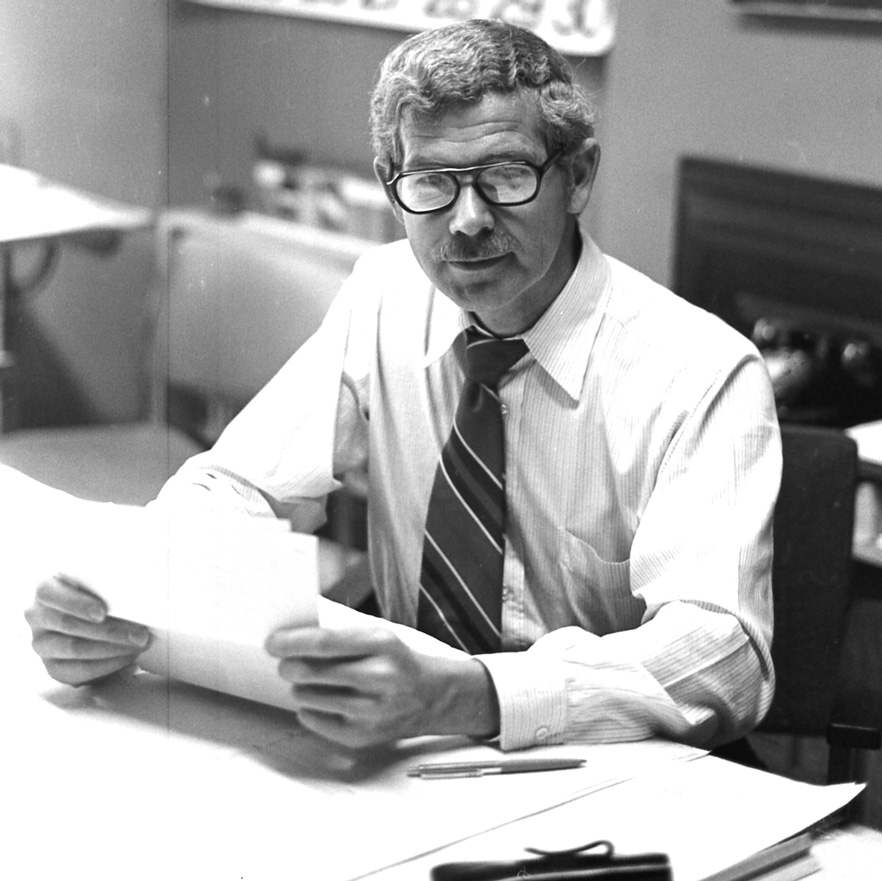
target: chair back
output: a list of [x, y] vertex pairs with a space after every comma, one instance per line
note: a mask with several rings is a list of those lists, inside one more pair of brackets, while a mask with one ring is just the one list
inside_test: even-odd
[[834, 709], [845, 620], [850, 595], [854, 509], [857, 480], [857, 449], [854, 440], [836, 429], [782, 425], [783, 470], [781, 487], [774, 517], [773, 591], [775, 622], [772, 655], [776, 670], [777, 686], [774, 702], [758, 730], [805, 735], [825, 735]]

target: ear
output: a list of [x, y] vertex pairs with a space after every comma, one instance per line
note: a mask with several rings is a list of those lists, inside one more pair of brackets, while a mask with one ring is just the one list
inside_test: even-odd
[[386, 184], [392, 175], [391, 169], [379, 160], [379, 158], [375, 158], [373, 162], [373, 167], [375, 175], [380, 183], [387, 198], [398, 221], [403, 223], [403, 212], [400, 206], [395, 200], [390, 189]]
[[586, 138], [571, 159], [572, 187], [568, 209], [569, 213], [579, 214], [587, 207], [599, 164], [600, 156], [600, 146], [595, 138]]

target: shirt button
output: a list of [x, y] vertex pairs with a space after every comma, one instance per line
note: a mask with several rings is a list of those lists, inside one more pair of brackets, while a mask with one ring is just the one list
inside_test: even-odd
[[508, 406], [505, 404], [500, 404], [500, 411], [502, 416], [506, 416], [508, 412]]
[[535, 736], [537, 740], [542, 740], [546, 739], [549, 735], [549, 730], [547, 726], [541, 726], [535, 731]]

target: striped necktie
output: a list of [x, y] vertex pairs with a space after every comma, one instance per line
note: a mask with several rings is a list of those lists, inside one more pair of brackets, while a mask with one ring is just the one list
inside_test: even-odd
[[487, 337], [470, 327], [466, 332], [466, 376], [449, 441], [444, 446], [435, 477], [427, 514], [417, 620], [417, 628], [471, 654], [501, 650], [501, 595], [503, 571], [505, 515], [505, 460], [502, 410], [496, 390], [500, 378], [528, 351], [523, 339], [503, 340]]

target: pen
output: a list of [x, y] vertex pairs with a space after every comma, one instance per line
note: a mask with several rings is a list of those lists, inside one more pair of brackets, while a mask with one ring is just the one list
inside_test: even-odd
[[532, 759], [514, 759], [502, 761], [482, 761], [420, 764], [408, 770], [408, 776], [426, 779], [443, 779], [541, 771], [572, 769], [584, 766], [586, 760], [566, 758], [536, 758]]

